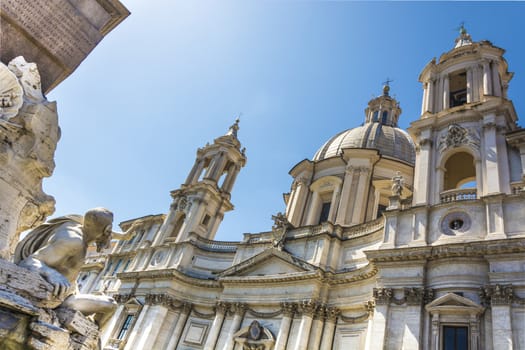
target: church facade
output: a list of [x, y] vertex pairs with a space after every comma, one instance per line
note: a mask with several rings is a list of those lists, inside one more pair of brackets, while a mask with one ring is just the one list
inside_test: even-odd
[[197, 151], [196, 161], [182, 187], [171, 192], [173, 201], [167, 214], [146, 216], [121, 223], [122, 228], [137, 227], [133, 240], [117, 243], [109, 254], [89, 256], [78, 281], [81, 292], [100, 292], [115, 296], [119, 307], [102, 334], [103, 349], [305, 350], [310, 349], [430, 349], [434, 350], [525, 349], [525, 155], [525, 131], [517, 126], [517, 114], [506, 94], [512, 75], [503, 56], [504, 50], [487, 41], [474, 42], [463, 28], [453, 49], [427, 64], [418, 78], [424, 87], [421, 115], [406, 132], [396, 126], [402, 110], [386, 84], [381, 95], [368, 102], [363, 125], [337, 134], [322, 146], [311, 160], [304, 160], [291, 168], [292, 183], [290, 193], [285, 194], [286, 213], [274, 215], [275, 225], [267, 232], [247, 234], [238, 243], [213, 240], [224, 214], [233, 209], [230, 193], [247, 158], [238, 137], [238, 121], [224, 134]]

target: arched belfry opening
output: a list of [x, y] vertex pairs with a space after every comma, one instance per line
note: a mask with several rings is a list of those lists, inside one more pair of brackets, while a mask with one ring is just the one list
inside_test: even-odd
[[473, 156], [466, 152], [458, 152], [449, 157], [445, 163], [444, 168], [445, 168], [444, 181], [444, 191], [463, 188], [476, 188], [476, 174], [475, 161]]

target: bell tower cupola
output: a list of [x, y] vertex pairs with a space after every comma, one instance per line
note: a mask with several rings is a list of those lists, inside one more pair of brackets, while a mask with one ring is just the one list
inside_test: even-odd
[[441, 55], [439, 60], [433, 59], [424, 68], [419, 78], [424, 87], [421, 118], [411, 124], [409, 131], [417, 145], [413, 201], [413, 205], [433, 205], [467, 199], [479, 199], [511, 192], [511, 183], [519, 180], [519, 174], [510, 167], [510, 160], [515, 158], [515, 150], [507, 144], [505, 135], [518, 129], [516, 113], [512, 102], [507, 97], [507, 89], [513, 76], [503, 55], [505, 51], [486, 40], [474, 41], [462, 24], [453, 49]]
[[184, 184], [178, 189], [170, 192], [173, 199], [169, 213], [159, 232], [158, 242], [172, 241], [179, 242], [187, 239], [190, 233], [195, 233], [206, 239], [213, 239], [226, 212], [234, 209], [230, 200], [232, 191], [237, 175], [246, 162], [245, 148], [241, 148], [241, 144], [238, 139], [239, 119], [237, 119], [223, 136], [216, 138], [212, 144], [208, 143], [202, 148], [198, 148], [195, 162]]
[[387, 79], [383, 86], [382, 95], [369, 101], [368, 106], [365, 111], [365, 123], [378, 123], [393, 127], [397, 127], [398, 119], [401, 113], [401, 110], [397, 101], [389, 95], [390, 89], [389, 83], [392, 81]]

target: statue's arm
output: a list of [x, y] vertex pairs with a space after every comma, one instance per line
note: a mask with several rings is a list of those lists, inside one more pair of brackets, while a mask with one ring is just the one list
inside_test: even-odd
[[129, 229], [124, 232], [117, 232], [113, 231], [112, 234], [112, 238], [118, 240], [128, 240], [132, 238], [136, 233], [136, 229], [135, 231], [136, 226], [139, 226], [135, 223], [133, 223]]
[[66, 267], [70, 257], [81, 254], [77, 242], [56, 240], [44, 246], [22, 261], [21, 261], [19, 265], [39, 273], [43, 277], [53, 286], [53, 294], [61, 299], [68, 295], [72, 287], [70, 282], [66, 276], [59, 272], [56, 268], [61, 267], [62, 269]]

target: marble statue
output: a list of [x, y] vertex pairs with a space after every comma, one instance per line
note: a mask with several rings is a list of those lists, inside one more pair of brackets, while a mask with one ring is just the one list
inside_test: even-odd
[[392, 185], [391, 189], [393, 197], [394, 196], [401, 196], [403, 188], [404, 180], [403, 176], [401, 175], [400, 171], [397, 171], [395, 176], [392, 179]]
[[113, 213], [104, 208], [95, 208], [86, 212], [84, 216], [72, 215], [52, 219], [32, 230], [17, 246], [15, 251], [14, 262], [20, 266], [38, 273], [53, 286], [53, 296], [62, 301], [62, 306], [79, 311], [85, 315], [95, 314], [95, 321], [101, 326], [110, 318], [116, 306], [115, 301], [110, 297], [102, 295], [80, 294], [76, 285], [76, 280], [86, 257], [87, 249], [90, 244], [95, 243], [98, 251], [108, 247], [112, 239], [130, 239], [135, 227], [130, 228], [126, 233], [118, 233], [112, 231]]

